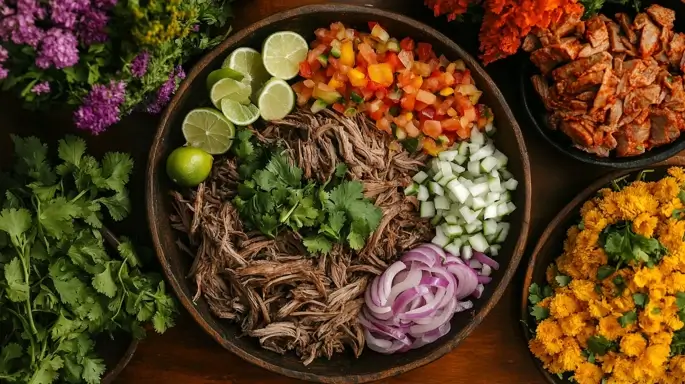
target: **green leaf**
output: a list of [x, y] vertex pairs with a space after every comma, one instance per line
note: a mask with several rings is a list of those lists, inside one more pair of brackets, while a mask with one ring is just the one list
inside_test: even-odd
[[12, 208], [8, 209], [3, 209], [0, 213], [0, 230], [5, 232], [13, 239], [19, 239], [21, 235], [22, 235], [30, 229], [32, 221], [31, 218], [31, 213], [26, 209], [23, 208], [19, 209]]
[[169, 314], [165, 314], [161, 311], [157, 311], [154, 315], [152, 319], [153, 327], [157, 333], [163, 333], [171, 327], [173, 326], [173, 321]]
[[678, 195], [678, 197], [683, 204], [685, 204], [685, 191], [683, 190], [681, 190]]
[[318, 235], [320, 236], [309, 237], [303, 239], [303, 243], [309, 252], [315, 254], [328, 254], [332, 248], [332, 244], [326, 237]]
[[58, 153], [58, 157], [67, 163], [76, 166], [74, 167], [79, 167], [82, 158], [85, 153], [86, 149], [86, 142], [81, 138], [72, 135], [68, 135], [63, 139], [59, 140]]
[[20, 259], [18, 257], [14, 257], [11, 262], [4, 265], [4, 274], [7, 285], [5, 290], [10, 301], [15, 302], [23, 302], [29, 300], [29, 286], [25, 280], [23, 269]]
[[124, 190], [110, 197], [104, 197], [96, 200], [106, 206], [112, 218], [116, 221], [120, 221], [127, 217], [131, 210], [131, 205], [129, 197], [128, 192]]
[[685, 292], [677, 292], [676, 295], [676, 304], [679, 310], [685, 310]]
[[531, 307], [531, 309], [530, 313], [538, 322], [545, 319], [549, 316], [549, 309], [536, 305]]
[[127, 261], [130, 266], [135, 267], [142, 265], [135, 249], [133, 245], [127, 237], [121, 237], [121, 241], [117, 249], [122, 258]]
[[55, 183], [56, 177], [49, 165], [47, 163], [47, 146], [40, 142], [38, 138], [32, 136], [23, 138], [11, 134], [15, 149], [15, 153], [18, 158], [16, 163], [15, 170], [18, 174], [28, 176], [39, 181], [45, 185], [50, 185]]
[[72, 335], [74, 332], [79, 333], [83, 331], [82, 324], [80, 320], [73, 320], [69, 319], [64, 315], [64, 311], [60, 311], [60, 314], [50, 330], [50, 334], [53, 340], [57, 340], [61, 338], [65, 338]]
[[14, 360], [18, 359], [23, 356], [23, 350], [20, 344], [14, 343], [8, 343], [1, 348], [0, 353], [0, 377], [4, 373], [10, 373], [10, 363]]
[[618, 319], [619, 324], [624, 328], [629, 325], [635, 323], [637, 320], [637, 314], [635, 310], [634, 310], [627, 312], [622, 315]]
[[346, 221], [346, 217], [344, 212], [340, 211], [336, 211], [329, 214], [326, 222], [321, 225], [319, 231], [320, 234], [323, 234], [331, 238], [336, 240], [340, 240], [340, 235]]
[[612, 281], [614, 285], [617, 290], [616, 296], [620, 296], [627, 287], [626, 283], [621, 275], [617, 275]]
[[611, 342], [603, 336], [594, 335], [588, 338], [587, 342], [589, 351], [596, 355], [602, 356], [611, 350], [616, 348], [616, 344]]
[[39, 364], [38, 367], [31, 377], [27, 384], [51, 384], [56, 380], [58, 376], [58, 372], [63, 366], [63, 360], [58, 356], [54, 356], [43, 359]]
[[98, 358], [92, 358], [85, 356], [82, 361], [83, 367], [83, 374], [82, 376], [85, 382], [89, 384], [100, 384], [101, 378], [105, 371], [106, 367], [103, 360]]
[[348, 166], [344, 163], [339, 163], [336, 165], [335, 172], [335, 176], [339, 178], [344, 178], [348, 170]]
[[93, 286], [98, 292], [103, 294], [112, 299], [116, 294], [117, 290], [117, 286], [113, 278], [110, 267], [112, 263], [106, 263], [104, 272], [94, 275], [92, 282]]
[[275, 175], [283, 182], [293, 188], [298, 188], [301, 186], [302, 170], [294, 165], [291, 165], [290, 161], [282, 152], [273, 156], [266, 167], [267, 170]]
[[635, 305], [640, 308], [645, 308], [645, 307], [649, 301], [649, 298], [647, 294], [641, 293], [636, 293], [632, 295]]
[[74, 229], [72, 220], [80, 215], [81, 211], [77, 205], [67, 200], [63, 197], [59, 197], [43, 204], [38, 220], [40, 224], [50, 236], [56, 239], [61, 239], [63, 235], [73, 233]]
[[560, 287], [564, 287], [568, 285], [571, 281], [571, 279], [569, 276], [563, 275], [559, 275], [555, 277], [555, 279], [557, 283]]
[[104, 184], [110, 189], [120, 193], [124, 192], [126, 184], [128, 183], [133, 167], [133, 161], [130, 155], [117, 152], [110, 152], [104, 155], [102, 163], [102, 177], [105, 179]]
[[612, 275], [615, 271], [616, 270], [612, 267], [604, 265], [605, 266], [601, 266], [598, 268], [597, 277], [598, 280], [603, 280]]

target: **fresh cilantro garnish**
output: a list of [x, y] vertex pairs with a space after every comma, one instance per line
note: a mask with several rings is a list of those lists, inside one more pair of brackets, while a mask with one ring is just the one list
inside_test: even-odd
[[625, 313], [621, 316], [618, 319], [619, 324], [624, 328], [629, 325], [635, 323], [637, 320], [637, 313], [634, 309]]
[[615, 271], [616, 270], [612, 267], [604, 265], [599, 267], [597, 273], [597, 279], [599, 280], [603, 280], [607, 278], [612, 275]]
[[616, 343], [610, 341], [603, 336], [594, 335], [587, 339], [588, 351], [596, 356], [602, 356], [609, 351], [618, 349]]
[[640, 308], [644, 309], [647, 304], [648, 304], [649, 300], [649, 298], [647, 294], [641, 293], [636, 293], [632, 295], [635, 305]]
[[587, 359], [587, 361], [594, 364], [596, 360], [595, 358], [595, 354], [591, 351], [587, 349], [585, 351], [584, 349], [581, 353], [582, 356]]
[[528, 299], [530, 304], [536, 304], [548, 297], [552, 297], [553, 291], [550, 286], [546, 286], [541, 289], [537, 283], [532, 283], [529, 288], [529, 294]]
[[674, 332], [672, 340], [670, 347], [671, 354], [672, 356], [679, 355], [685, 355], [685, 328], [679, 330]]
[[622, 276], [618, 275], [612, 280], [612, 281], [616, 289], [616, 296], [621, 296], [624, 291], [627, 287], [627, 285], [625, 281]]
[[537, 305], [531, 307], [531, 309], [530, 313], [538, 322], [543, 320], [546, 319], [549, 315], [549, 309]]
[[[265, 166], [253, 172], [251, 177], [238, 186], [238, 195], [233, 202], [245, 223], [250, 227], [259, 230], [266, 235], [273, 237], [286, 228], [303, 234], [305, 248], [312, 253], [329, 253], [335, 242], [346, 242], [353, 250], [361, 250], [372, 232], [378, 227], [382, 214], [379, 208], [363, 196], [363, 185], [357, 181], [342, 181], [347, 172], [347, 165], [337, 164], [334, 178], [322, 184], [303, 180], [303, 171], [292, 163], [285, 153], [279, 152], [273, 154]], [[248, 139], [248, 134], [244, 134], [239, 140]]]
[[621, 222], [608, 227], [603, 230], [600, 239], [600, 243], [609, 257], [611, 263], [619, 267], [622, 265], [629, 265], [632, 263], [643, 263], [651, 267], [657, 264], [663, 257], [667, 253], [667, 249], [655, 238], [648, 238], [639, 234], [634, 233], [631, 228], [633, 226], [628, 222]]
[[560, 287], [564, 287], [568, 285], [571, 281], [571, 279], [569, 276], [563, 275], [559, 275], [555, 277], [555, 280]]
[[54, 163], [46, 147], [38, 139], [13, 137], [17, 161], [6, 187], [0, 191], [0, 309], [0, 382], [47, 384], [62, 382], [95, 384], [100, 382], [106, 367], [95, 351], [94, 338], [100, 333], [128, 332], [138, 339], [144, 335], [142, 323], [151, 322], [156, 331], [162, 332], [172, 325], [176, 311], [173, 299], [166, 294], [163, 280], [157, 275], [143, 274], [140, 270], [141, 263], [132, 244], [124, 239], [117, 249], [106, 249], [100, 231], [105, 219], [121, 220], [130, 212], [130, 204], [126, 187], [134, 163], [128, 154], [107, 153], [101, 162], [86, 154], [86, 143], [81, 139], [69, 136], [60, 141]]
[[654, 314], [659, 314], [661, 313], [661, 309], [658, 307], [654, 307], [653, 309], [652, 307], [651, 313]]
[[410, 138], [402, 141], [401, 143], [403, 147], [406, 151], [410, 153], [414, 153], [418, 151], [420, 143], [420, 140], [417, 138]]

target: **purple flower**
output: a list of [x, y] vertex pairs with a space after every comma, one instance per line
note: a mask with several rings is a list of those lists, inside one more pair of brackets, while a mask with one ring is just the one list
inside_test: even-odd
[[7, 78], [9, 73], [8, 74], [8, 70], [4, 68], [0, 65], [0, 80]]
[[0, 40], [6, 41], [10, 40], [18, 45], [28, 45], [36, 49], [43, 36], [44, 31], [35, 25], [37, 20], [42, 20], [45, 16], [45, 10], [41, 8], [37, 0], [16, 0], [16, 11], [4, 4], [0, 4], [0, 14], [6, 17], [0, 19]]
[[111, 9], [113, 7], [117, 4], [118, 0], [93, 0], [93, 3], [95, 7], [105, 10]]
[[45, 81], [37, 84], [31, 89], [31, 92], [37, 95], [45, 94], [51, 92], [51, 88], [49, 82]]
[[36, 64], [39, 68], [46, 69], [53, 65], [58, 69], [70, 67], [78, 63], [79, 59], [78, 48], [78, 42], [76, 38], [71, 32], [56, 28], [52, 28], [47, 32], [45, 37], [42, 41], [41, 47], [36, 60]]
[[50, 0], [51, 18], [54, 23], [68, 29], [72, 29], [76, 24], [79, 14], [88, 9], [90, 5], [90, 0]]
[[96, 43], [104, 43], [108, 38], [106, 31], [107, 24], [109, 19], [105, 11], [90, 8], [82, 15], [78, 30], [79, 39], [84, 45], [89, 46]]
[[148, 66], [149, 62], [150, 56], [149, 52], [143, 51], [135, 57], [131, 63], [131, 72], [134, 77], [139, 78], [143, 77], [147, 71]]
[[175, 92], [181, 80], [185, 79], [186, 75], [182, 67], [178, 66], [172, 70], [167, 81], [158, 89], [155, 101], [147, 105], [146, 111], [151, 114], [159, 114], [162, 110], [169, 102], [172, 96]]
[[120, 107], [125, 99], [125, 93], [126, 83], [119, 81], [119, 82], [112, 80], [109, 85], [94, 85], [89, 94], [84, 100], [83, 105], [74, 113], [74, 120], [77, 127], [84, 130], [88, 130], [92, 133], [96, 135], [103, 132], [110, 126], [119, 121], [120, 117]]
[[197, 24], [193, 26], [192, 31], [194, 32], [198, 32], [200, 30], [200, 26], [201, 25]]
[[1, 46], [0, 47], [0, 63], [3, 63], [7, 61], [9, 57], [9, 54], [7, 50]]

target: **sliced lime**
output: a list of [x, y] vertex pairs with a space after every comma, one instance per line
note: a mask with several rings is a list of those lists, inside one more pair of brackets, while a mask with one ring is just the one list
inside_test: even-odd
[[260, 94], [258, 101], [258, 106], [262, 117], [266, 120], [277, 120], [282, 119], [287, 116], [294, 107], [295, 103], [295, 99], [294, 94], [289, 84], [283, 80], [275, 78], [267, 82]]
[[244, 47], [234, 50], [223, 63], [222, 68], [230, 68], [244, 75], [243, 82], [250, 85], [252, 92], [252, 101], [256, 100], [257, 96], [257, 92], [271, 76], [268, 73], [264, 67], [260, 53], [253, 49]]
[[225, 98], [229, 98], [238, 102], [246, 104], [249, 104], [249, 99], [251, 92], [250, 86], [242, 82], [227, 78], [219, 80], [211, 89], [210, 94], [211, 101], [217, 108], [221, 108], [221, 100]]
[[307, 41], [297, 33], [289, 31], [281, 31], [273, 34], [266, 39], [263, 46], [262, 55], [264, 66], [269, 73], [273, 76], [280, 79], [289, 80], [297, 76], [299, 72], [299, 64], [306, 59], [309, 49]]
[[222, 113], [233, 123], [240, 126], [246, 126], [251, 124], [260, 118], [260, 111], [254, 104], [245, 105], [225, 97], [221, 102]]
[[223, 68], [214, 71], [209, 74], [207, 78], [207, 89], [210, 90], [219, 80], [227, 78], [239, 81], [243, 80], [244, 76], [243, 74], [232, 69], [228, 68]]
[[222, 154], [230, 149], [235, 133], [235, 127], [222, 113], [216, 110], [208, 108], [201, 108], [190, 111], [184, 121], [182, 127], [182, 131], [186, 140], [190, 146], [202, 149], [208, 153], [213, 155]]

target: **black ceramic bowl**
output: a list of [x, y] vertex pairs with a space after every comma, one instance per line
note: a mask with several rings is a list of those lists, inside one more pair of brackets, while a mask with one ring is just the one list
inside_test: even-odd
[[[554, 148], [568, 156], [585, 163], [602, 166], [623, 169], [644, 167], [667, 159], [685, 149], [685, 134], [681, 134], [679, 138], [672, 143], [652, 149], [639, 156], [623, 157], [618, 157], [612, 152], [609, 157], [601, 157], [583, 151], [574, 147], [570, 139], [560, 131], [551, 129], [548, 119], [548, 112], [545, 108], [541, 99], [532, 85], [531, 77], [539, 72], [529, 59], [524, 59], [520, 74], [520, 90], [525, 108], [536, 129]], [[667, 7], [676, 11], [675, 31], [685, 31], [685, 5], [679, 1], [667, 0], [657, 2], [662, 6]], [[602, 8], [602, 13], [612, 18], [615, 13], [620, 12], [629, 13], [632, 17], [636, 14], [635, 10], [629, 7], [612, 4]], [[644, 8], [652, 2], [644, 2]]]

